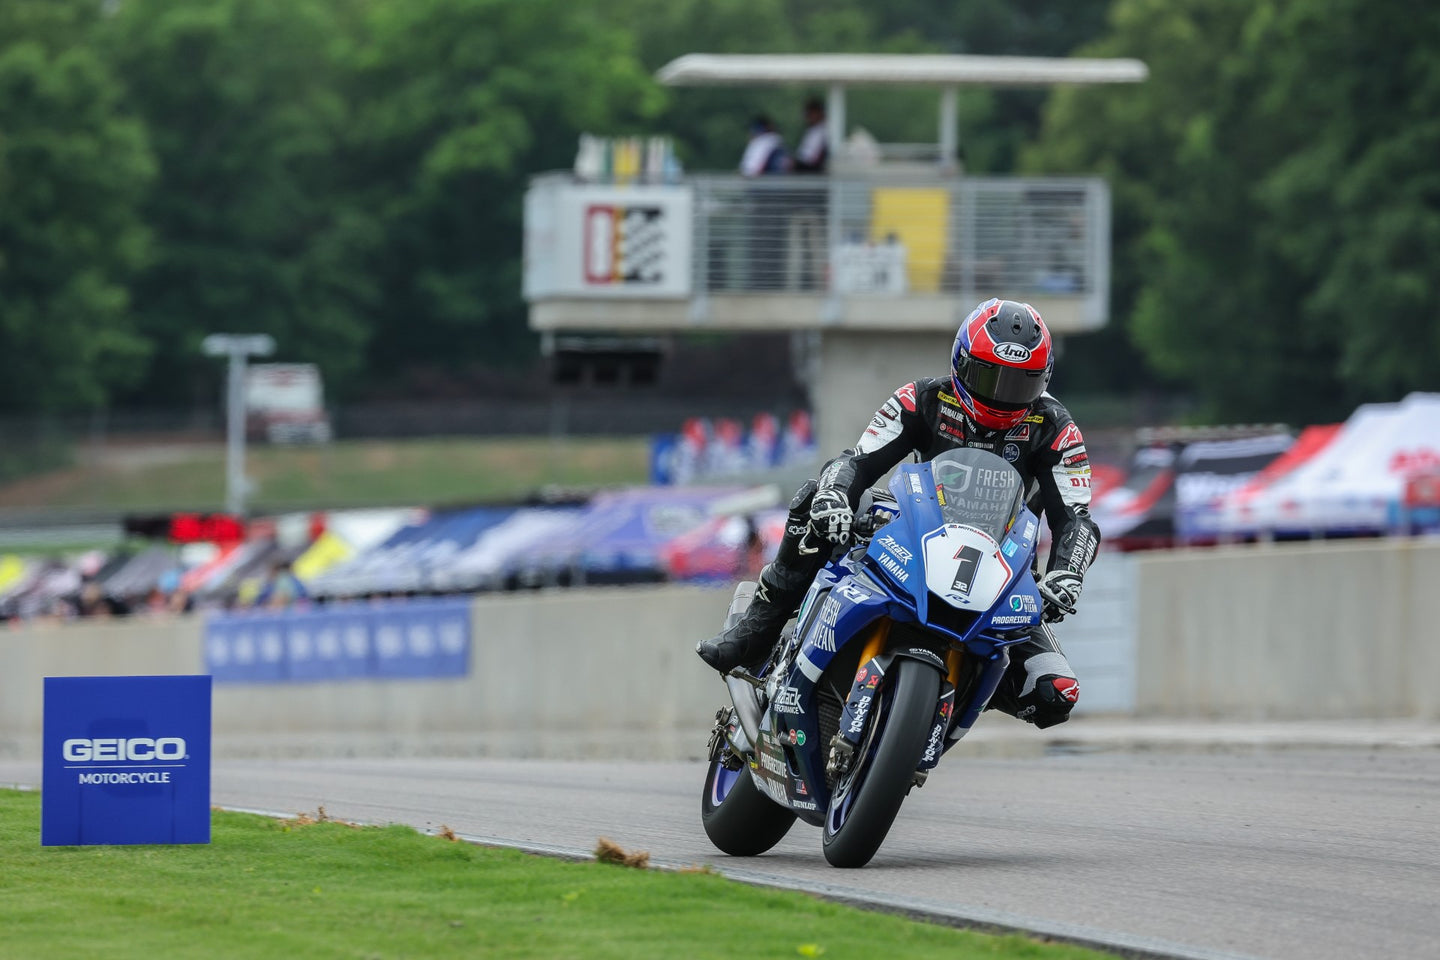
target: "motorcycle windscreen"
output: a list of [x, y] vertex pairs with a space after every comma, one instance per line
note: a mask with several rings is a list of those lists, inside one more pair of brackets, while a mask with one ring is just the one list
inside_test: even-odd
[[990, 609], [1008, 585], [1015, 572], [1002, 553], [1000, 545], [1023, 506], [1023, 482], [1017, 471], [1002, 459], [985, 451], [965, 449], [946, 452], [930, 463], [945, 526], [926, 535], [922, 540], [926, 563], [927, 588], [953, 607], [981, 612]]
[[945, 522], [975, 528], [996, 542], [1002, 541], [1021, 510], [1024, 490], [1023, 479], [1014, 467], [994, 454], [977, 449], [957, 449], [940, 454], [930, 464], [937, 491], [937, 498]]

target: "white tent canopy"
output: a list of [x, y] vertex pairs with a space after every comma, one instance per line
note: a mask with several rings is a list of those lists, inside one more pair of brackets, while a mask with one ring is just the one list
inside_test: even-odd
[[523, 566], [533, 547], [560, 537], [577, 525], [582, 509], [572, 508], [523, 508], [496, 526], [484, 532], [475, 543], [455, 556], [452, 562], [432, 576], [431, 588], [441, 590], [466, 590], [484, 587], [497, 588], [501, 586], [506, 575]]
[[1380, 531], [1392, 524], [1392, 512], [1402, 496], [1409, 468], [1414, 464], [1440, 462], [1440, 394], [1414, 393], [1398, 404], [1366, 404], [1356, 410], [1328, 445], [1308, 461], [1253, 496], [1226, 502], [1221, 510], [1220, 529], [1235, 533], [1266, 531], [1305, 533]]

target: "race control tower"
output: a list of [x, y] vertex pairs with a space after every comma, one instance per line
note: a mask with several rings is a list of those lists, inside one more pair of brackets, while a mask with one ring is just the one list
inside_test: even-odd
[[[688, 55], [666, 64], [656, 76], [668, 86], [779, 85], [827, 89], [828, 174], [821, 176], [686, 175], [672, 181], [596, 182], [567, 172], [537, 175], [525, 197], [524, 288], [532, 328], [545, 334], [628, 335], [728, 331], [805, 331], [811, 374], [809, 379], [820, 449], [828, 454], [849, 445], [889, 392], [909, 378], [941, 373], [958, 322], [972, 306], [991, 295], [1030, 301], [1059, 337], [1097, 329], [1108, 321], [1111, 198], [1105, 181], [1091, 177], [974, 177], [958, 169], [957, 89], [962, 85], [1024, 87], [1142, 81], [1148, 70], [1139, 60], [923, 55]], [[847, 134], [846, 90], [856, 86], [918, 86], [941, 90], [936, 144], [888, 146]]]

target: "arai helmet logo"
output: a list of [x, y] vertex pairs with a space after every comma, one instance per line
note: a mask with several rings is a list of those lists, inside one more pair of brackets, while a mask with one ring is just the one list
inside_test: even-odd
[[996, 345], [994, 352], [999, 359], [1017, 363], [1023, 363], [1031, 358], [1031, 350], [1020, 344], [1012, 342], [1003, 342]]

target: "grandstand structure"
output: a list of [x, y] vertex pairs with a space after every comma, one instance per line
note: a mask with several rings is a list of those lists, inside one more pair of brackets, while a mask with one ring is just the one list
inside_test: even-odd
[[[1060, 338], [1098, 329], [1109, 320], [1110, 193], [1099, 177], [968, 177], [958, 160], [957, 90], [962, 86], [1001, 87], [1140, 82], [1148, 70], [1137, 60], [923, 55], [690, 55], [664, 66], [657, 79], [670, 86], [778, 85], [827, 90], [828, 172], [822, 176], [675, 175], [658, 165], [598, 176], [548, 172], [534, 178], [525, 198], [524, 288], [531, 326], [551, 342], [568, 335], [646, 336], [724, 331], [793, 331], [804, 346], [821, 450], [845, 447], [891, 389], [911, 378], [939, 372], [959, 319], [976, 303], [993, 295], [1026, 300], [1037, 306]], [[846, 90], [860, 86], [923, 87], [941, 90], [935, 144], [883, 145], [846, 126]]]

